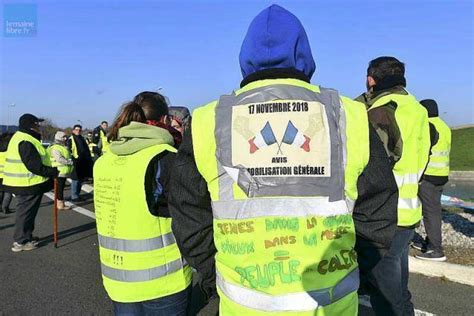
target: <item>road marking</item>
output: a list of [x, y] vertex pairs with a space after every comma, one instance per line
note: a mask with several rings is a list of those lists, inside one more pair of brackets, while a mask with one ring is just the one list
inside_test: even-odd
[[[95, 213], [84, 208], [76, 205], [70, 202], [66, 201], [65, 200], [65, 205], [73, 207], [70, 209], [81, 214], [87, 216], [91, 218], [96, 219]], [[54, 201], [54, 195], [52, 192], [49, 192], [45, 193], [45, 197], [46, 196], [52, 200]]]
[[[361, 305], [367, 307], [372, 308], [368, 295], [360, 295], [359, 298], [359, 305]], [[415, 315], [418, 316], [436, 316], [436, 314], [431, 313], [415, 309]]]

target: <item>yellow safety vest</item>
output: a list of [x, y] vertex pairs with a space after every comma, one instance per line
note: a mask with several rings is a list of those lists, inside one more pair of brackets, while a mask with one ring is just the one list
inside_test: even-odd
[[91, 141], [87, 141], [90, 153], [92, 158], [95, 158], [94, 147], [97, 147], [97, 144], [96, 144]]
[[29, 142], [36, 148], [41, 158], [43, 165], [51, 166], [50, 160], [46, 150], [42, 145], [40, 141], [33, 137], [23, 132], [17, 131], [11, 139], [7, 149], [5, 161], [3, 185], [14, 187], [27, 187], [39, 184], [48, 181], [48, 178], [31, 173], [22, 162], [19, 150], [19, 144], [24, 141]]
[[50, 155], [51, 165], [53, 167], [57, 167], [59, 172], [60, 177], [61, 176], [66, 176], [70, 175], [73, 169], [73, 165], [64, 165], [57, 162], [52, 154], [53, 149], [54, 150], [58, 150], [65, 159], [71, 159], [71, 154], [68, 149], [64, 146], [59, 144], [54, 144], [50, 146], [49, 146], [47, 150], [49, 157]]
[[427, 111], [411, 94], [406, 95], [393, 93], [382, 97], [374, 102], [369, 111], [381, 106], [383, 106], [392, 101], [397, 104], [395, 112], [395, 119], [399, 128], [403, 145], [401, 157], [394, 165], [393, 171], [399, 192], [398, 207], [398, 226], [406, 227], [414, 225], [420, 221], [422, 217], [422, 213], [421, 202], [418, 197], [418, 188], [419, 182], [428, 162], [430, 143], [430, 137]]
[[111, 299], [118, 302], [139, 302], [158, 298], [182, 291], [191, 283], [192, 271], [185, 263], [176, 244], [171, 228], [171, 218], [154, 217], [149, 211], [144, 188], [144, 181], [147, 168], [151, 160], [160, 153], [166, 150], [176, 152], [170, 145], [155, 145], [130, 155], [120, 156], [116, 155], [112, 152], [99, 158], [94, 167], [94, 201], [99, 243], [101, 266], [104, 286]]
[[0, 152], [0, 179], [3, 179], [4, 168], [5, 162], [6, 152]]
[[233, 94], [195, 110], [193, 114], [192, 133], [195, 158], [198, 170], [206, 181], [212, 202], [214, 240], [217, 250], [216, 258], [217, 287], [220, 298], [220, 314], [228, 315], [356, 315], [358, 307], [359, 272], [354, 248], [355, 234], [351, 213], [357, 194], [357, 179], [367, 164], [369, 155], [368, 122], [365, 106], [361, 103], [339, 96], [336, 91], [322, 88], [294, 79], [275, 79], [252, 82]]
[[101, 150], [104, 155], [108, 150], [110, 145], [107, 139], [107, 136], [104, 131], [103, 132], [101, 128], [100, 131], [100, 137], [102, 146]]
[[438, 117], [432, 117], [428, 119], [435, 127], [438, 133], [439, 137], [438, 142], [432, 147], [428, 165], [425, 174], [432, 176], [449, 176], [449, 170], [450, 172], [449, 164], [450, 160], [451, 136], [451, 130], [447, 124], [442, 120]]
[[78, 159], [79, 155], [78, 154], [77, 145], [76, 145], [74, 137], [72, 135], [70, 136], [71, 142], [71, 150], [72, 156], [76, 159]]

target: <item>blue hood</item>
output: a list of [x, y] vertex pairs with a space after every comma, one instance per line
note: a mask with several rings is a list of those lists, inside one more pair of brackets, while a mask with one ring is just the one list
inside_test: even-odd
[[239, 58], [242, 74], [244, 78], [253, 73], [261, 70], [273, 68], [293, 68], [303, 72], [310, 80], [315, 70], [315, 65], [306, 33], [301, 23], [296, 16], [285, 9], [277, 5], [272, 5], [264, 10], [254, 18], [250, 25], [247, 33], [242, 45]]

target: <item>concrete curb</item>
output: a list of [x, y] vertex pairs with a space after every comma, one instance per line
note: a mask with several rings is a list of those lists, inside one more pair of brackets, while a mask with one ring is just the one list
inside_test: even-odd
[[411, 273], [415, 273], [420, 274], [427, 276], [444, 278], [450, 281], [459, 283], [471, 286], [474, 286], [474, 267], [455, 264], [448, 263], [444, 262], [436, 262], [418, 259], [410, 256], [409, 259], [409, 268]]
[[449, 179], [452, 180], [459, 180], [470, 181], [474, 181], [474, 171], [451, 171], [449, 175]]
[[463, 124], [465, 125], [461, 125], [454, 127], [450, 128], [453, 130], [457, 130], [461, 129], [474, 127], [474, 124]]

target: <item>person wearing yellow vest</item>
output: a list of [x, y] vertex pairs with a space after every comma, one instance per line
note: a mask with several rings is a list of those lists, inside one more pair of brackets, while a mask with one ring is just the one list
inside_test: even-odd
[[[181, 256], [172, 231], [167, 200], [170, 172], [175, 150], [172, 136], [167, 130], [146, 124], [147, 118], [140, 104], [132, 102], [125, 105], [113, 124], [110, 135], [111, 143], [109, 153], [100, 157], [96, 162], [94, 168], [94, 197], [103, 284], [114, 305], [115, 315], [180, 315], [185, 316], [190, 303], [192, 271]], [[167, 107], [164, 103], [160, 110], [163, 116], [168, 112]]]
[[94, 162], [98, 159], [100, 155], [100, 151], [97, 144], [96, 144], [92, 141], [93, 137], [93, 133], [92, 132], [88, 132], [86, 139], [87, 145], [88, 145], [92, 160]]
[[[387, 155], [391, 162], [393, 174], [398, 190], [398, 198], [397, 205], [387, 202], [381, 207], [396, 210], [398, 215], [397, 228], [393, 235], [393, 239], [388, 249], [382, 249], [374, 255], [370, 252], [359, 252], [359, 261], [362, 257], [367, 261], [364, 265], [366, 269], [362, 269], [364, 279], [369, 279], [372, 287], [370, 292], [372, 307], [377, 315], [414, 315], [414, 310], [408, 285], [408, 248], [414, 233], [414, 229], [419, 223], [421, 219], [421, 205], [418, 195], [419, 182], [428, 162], [430, 146], [430, 132], [427, 111], [406, 89], [405, 68], [404, 64], [394, 57], [384, 56], [370, 61], [367, 72], [367, 79], [366, 83], [368, 92], [356, 99], [365, 103], [367, 108], [369, 121], [382, 142]], [[374, 190], [372, 200], [379, 199], [381, 192]]]
[[50, 160], [46, 150], [41, 143], [41, 133], [39, 124], [42, 120], [31, 114], [23, 114], [19, 120], [19, 130], [13, 136], [8, 146], [5, 161], [3, 184], [5, 191], [15, 194], [17, 202], [15, 229], [13, 238], [14, 242], [12, 248], [13, 252], [32, 250], [37, 248], [38, 238], [33, 236], [33, 232], [35, 227], [35, 219], [44, 193], [52, 189], [53, 178], [58, 176], [58, 169], [51, 166]]
[[4, 133], [0, 135], [0, 201], [1, 209], [4, 214], [9, 214], [13, 212], [10, 210], [10, 206], [12, 199], [12, 194], [4, 191], [3, 186], [3, 175], [5, 164], [6, 153], [8, 146], [9, 142], [13, 135], [12, 133]]
[[93, 163], [88, 145], [86, 141], [82, 135], [82, 126], [78, 124], [74, 125], [72, 130], [72, 134], [67, 142], [67, 148], [71, 151], [72, 157], [74, 164], [74, 168], [71, 174], [71, 201], [76, 202], [82, 201], [84, 199], [80, 196], [82, 185], [85, 179], [92, 177], [92, 173]]
[[431, 149], [429, 161], [421, 182], [419, 190], [419, 196], [422, 202], [423, 220], [424, 225], [427, 236], [421, 243], [417, 242], [413, 243], [413, 247], [423, 252], [415, 256], [420, 259], [434, 261], [445, 261], [446, 257], [443, 252], [441, 227], [442, 217], [441, 197], [443, 190], [443, 186], [448, 182], [451, 142], [451, 130], [447, 124], [439, 117], [438, 110], [438, 106], [435, 100], [427, 99], [419, 102], [428, 110], [429, 121], [434, 127], [438, 135], [437, 141]]
[[206, 312], [216, 312], [218, 299], [220, 315], [357, 315], [359, 276], [354, 248], [355, 234], [351, 214], [357, 194], [357, 180], [368, 161], [369, 149], [367, 113], [363, 104], [339, 95], [338, 91], [310, 84], [315, 65], [305, 30], [296, 16], [278, 5], [272, 5], [258, 14], [251, 23], [240, 52], [240, 65], [243, 76], [240, 89], [194, 111], [190, 133], [186, 133], [177, 156], [170, 194], [170, 209], [173, 220], [173, 230], [184, 257], [201, 274], [203, 287], [209, 299]]
[[67, 210], [71, 208], [65, 205], [64, 196], [64, 190], [67, 178], [69, 178], [73, 169], [73, 163], [72, 159], [71, 154], [66, 146], [67, 137], [65, 133], [61, 131], [57, 131], [55, 135], [54, 144], [50, 145], [47, 150], [51, 160], [51, 164], [53, 167], [57, 167], [59, 171], [59, 175], [57, 179], [58, 186], [57, 190], [57, 194], [58, 202], [57, 200], [58, 209], [63, 210]]
[[96, 144], [101, 154], [105, 154], [108, 150], [109, 144], [109, 142], [107, 138], [108, 126], [108, 122], [106, 121], [102, 121], [100, 125], [96, 127], [93, 131], [92, 142]]

